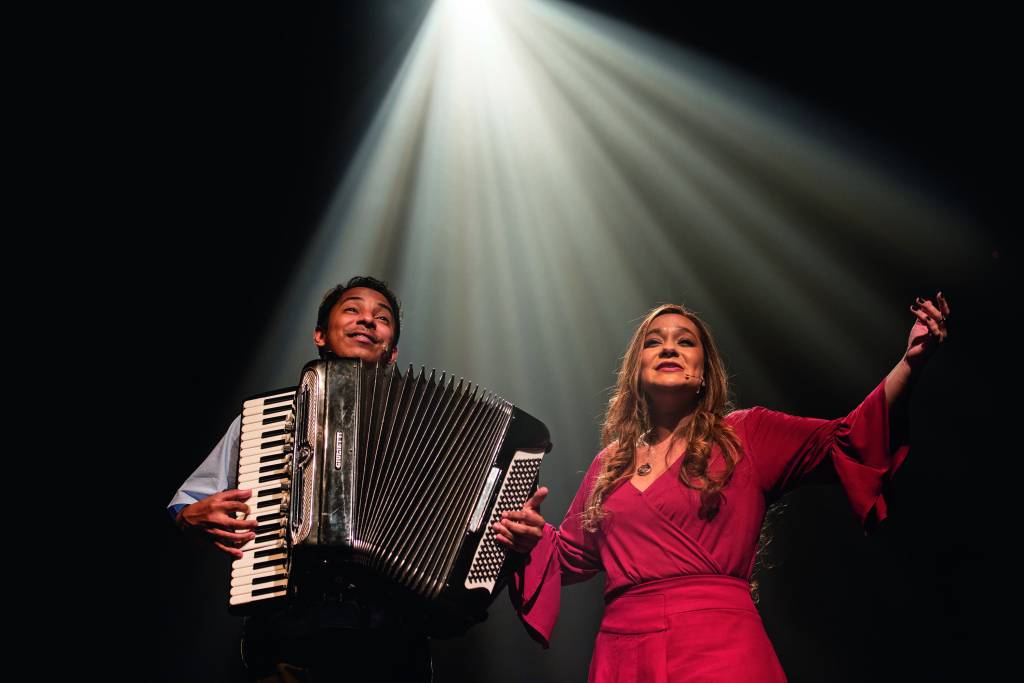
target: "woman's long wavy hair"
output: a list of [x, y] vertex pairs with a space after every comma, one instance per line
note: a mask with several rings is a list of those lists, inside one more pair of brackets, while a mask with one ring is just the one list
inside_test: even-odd
[[[617, 484], [634, 474], [636, 449], [639, 439], [652, 429], [648, 399], [640, 386], [642, 345], [648, 330], [657, 317], [667, 314], [679, 314], [690, 320], [698, 330], [704, 354], [704, 384], [693, 419], [671, 439], [685, 438], [687, 446], [679, 472], [680, 481], [689, 488], [699, 490], [701, 499], [700, 518], [709, 521], [713, 520], [721, 506], [722, 490], [727, 484], [742, 453], [740, 442], [732, 428], [725, 423], [724, 417], [732, 408], [729, 396], [728, 378], [723, 362], [707, 326], [697, 315], [680, 305], [667, 304], [651, 309], [636, 330], [624, 355], [602, 428], [602, 445], [606, 447], [601, 470], [590, 494], [583, 516], [583, 528], [591, 532], [596, 531], [605, 515], [604, 500]], [[724, 458], [724, 470], [713, 475], [708, 470], [712, 448], [717, 443]]]

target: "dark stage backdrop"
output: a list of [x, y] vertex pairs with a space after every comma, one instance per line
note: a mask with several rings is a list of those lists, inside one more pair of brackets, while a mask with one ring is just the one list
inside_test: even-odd
[[[927, 242], [914, 266], [877, 272], [875, 287], [898, 309], [943, 287], [956, 309], [950, 342], [935, 358], [913, 399], [914, 452], [892, 486], [890, 522], [866, 538], [853, 526], [838, 490], [811, 487], [792, 494], [770, 557], [780, 566], [764, 575], [760, 610], [791, 681], [954, 681], [989, 667], [1005, 640], [994, 623], [1016, 589], [1018, 569], [1004, 557], [1016, 540], [1004, 538], [1002, 520], [1011, 517], [1018, 485], [1006, 427], [1010, 404], [1010, 323], [1020, 316], [1008, 284], [1018, 256], [1007, 240], [1017, 220], [1018, 112], [1009, 101], [1018, 81], [1008, 20], [972, 10], [946, 14], [831, 6], [805, 10], [722, 6], [712, 13], [665, 2], [588, 2], [589, 6], [716, 59], [831, 118], [869, 144], [910, 182], [972, 216], [986, 245], [986, 264], [948, 273], [929, 268]], [[159, 333], [162, 387], [153, 415], [187, 402], [190, 410], [147, 452], [147, 506], [143, 514], [158, 576], [132, 620], [146, 644], [138, 678], [172, 681], [243, 681], [236, 652], [240, 625], [223, 608], [229, 562], [217, 553], [185, 543], [166, 517], [164, 507], [179, 484], [215, 444], [238, 409], [241, 388], [278, 301], [426, 11], [426, 3], [387, 2], [165, 7], [139, 33], [152, 59], [138, 67], [146, 105], [140, 142], [151, 164], [136, 221], [161, 239], [142, 280], [159, 308], [146, 323]], [[516, 623], [503, 595], [487, 621], [463, 639], [434, 644], [437, 681], [583, 681], [601, 606], [601, 579], [567, 590], [552, 649], [542, 652]], [[764, 339], [759, 351], [796, 380], [782, 392], [794, 400], [779, 410], [826, 417], [844, 414], [893, 365], [909, 328], [908, 324], [867, 351], [879, 370], [857, 387], [813, 386], [795, 367], [801, 354], [814, 354], [815, 339]], [[583, 397], [595, 417], [572, 438], [593, 448], [552, 454], [571, 463], [564, 471], [583, 471], [596, 449], [600, 397]], [[579, 480], [544, 480], [554, 489], [543, 512], [557, 524]], [[758, 394], [740, 393], [741, 405], [761, 404]], [[415, 350], [403, 346], [404, 361], [416, 362]], [[597, 369], [612, 382], [613, 365]]]

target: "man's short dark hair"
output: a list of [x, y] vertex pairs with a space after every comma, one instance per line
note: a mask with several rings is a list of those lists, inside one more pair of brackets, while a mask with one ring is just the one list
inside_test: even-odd
[[[394, 331], [391, 348], [396, 348], [400, 337], [401, 319], [400, 301], [393, 291], [389, 287], [386, 282], [370, 276], [354, 276], [347, 283], [338, 285], [327, 291], [323, 297], [318, 310], [316, 327], [326, 332], [328, 328], [330, 313], [345, 291], [359, 287], [371, 289], [384, 296], [392, 310], [394, 319], [393, 326]], [[324, 356], [324, 346], [321, 350], [321, 356]]]

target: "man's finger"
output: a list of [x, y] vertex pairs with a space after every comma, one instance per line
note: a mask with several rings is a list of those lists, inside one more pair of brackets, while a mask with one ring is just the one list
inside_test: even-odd
[[253, 532], [238, 533], [224, 530], [214, 527], [205, 528], [206, 533], [211, 536], [220, 539], [225, 542], [229, 543], [233, 543], [239, 540], [246, 541], [250, 540], [256, 536]]
[[248, 505], [240, 501], [227, 501], [222, 504], [222, 509], [228, 512], [236, 513], [237, 512], [241, 512], [246, 515], [250, 514], [250, 509]]
[[224, 545], [219, 542], [214, 542], [214, 545], [223, 551], [231, 555], [237, 559], [240, 559], [243, 555], [242, 551]]
[[221, 500], [233, 500], [244, 501], [251, 497], [252, 493], [252, 489], [231, 489], [220, 493]]
[[231, 515], [220, 513], [216, 513], [210, 517], [210, 522], [217, 525], [231, 529], [250, 529], [259, 526], [259, 521], [255, 519], [239, 519]]

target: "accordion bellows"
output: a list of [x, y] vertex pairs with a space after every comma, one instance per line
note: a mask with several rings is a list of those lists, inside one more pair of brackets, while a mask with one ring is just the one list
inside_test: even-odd
[[255, 604], [286, 597], [293, 588], [290, 575], [293, 559], [305, 552], [331, 555], [360, 566], [426, 600], [441, 600], [476, 611], [491, 601], [511, 572], [504, 547], [496, 543], [491, 525], [503, 511], [519, 509], [535, 489], [541, 460], [551, 447], [546, 426], [503, 399], [463, 379], [425, 371], [400, 373], [395, 366], [371, 366], [353, 358], [312, 361], [303, 368], [299, 387], [256, 396], [244, 404], [239, 463], [239, 488], [253, 488], [249, 514], [260, 521], [256, 538], [245, 547], [232, 572], [232, 611], [248, 613]]

